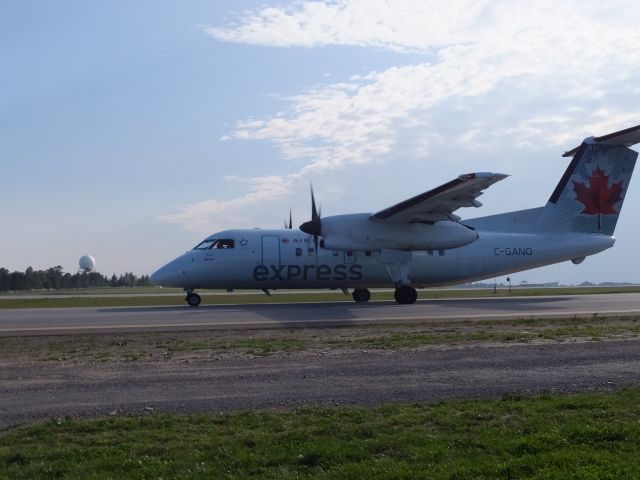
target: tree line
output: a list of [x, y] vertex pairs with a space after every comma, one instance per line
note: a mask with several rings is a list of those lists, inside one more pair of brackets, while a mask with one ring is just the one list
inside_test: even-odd
[[150, 282], [148, 274], [139, 277], [129, 272], [118, 275], [114, 274], [108, 277], [97, 272], [80, 272], [73, 274], [63, 272], [63, 267], [58, 265], [45, 270], [35, 270], [29, 266], [24, 272], [18, 271], [11, 272], [5, 268], [0, 268], [0, 291], [22, 291], [48, 289], [77, 289], [86, 288], [119, 287], [149, 286]]

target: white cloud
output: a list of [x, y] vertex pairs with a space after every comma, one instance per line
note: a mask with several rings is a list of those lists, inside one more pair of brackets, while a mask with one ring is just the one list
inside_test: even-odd
[[[508, 127], [501, 130], [500, 134], [517, 138], [520, 146], [530, 148], [542, 140], [547, 144], [554, 145], [561, 149], [569, 150], [578, 145], [581, 140], [589, 136], [597, 136], [628, 127], [639, 120], [637, 113], [622, 112], [613, 110], [599, 109], [592, 112], [579, 112], [574, 116], [537, 116], [526, 119], [514, 127]], [[576, 119], [580, 118], [579, 125]]]
[[[247, 13], [238, 24], [227, 27], [204, 26], [204, 30], [218, 40], [281, 47], [295, 46], [310, 47], [329, 45], [375, 46], [400, 51], [420, 51], [436, 46], [466, 41], [462, 32], [473, 29], [484, 6], [483, 2], [471, 0], [453, 0], [444, 5], [440, 2], [355, 0], [357, 1], [297, 2], [290, 7], [280, 8], [269, 7], [261, 10]], [[458, 27], [454, 30], [450, 26], [454, 24]]]
[[[217, 40], [280, 47], [316, 47], [335, 45], [382, 48], [398, 52], [398, 66], [305, 91], [285, 99], [287, 108], [270, 116], [240, 120], [222, 140], [261, 140], [275, 143], [284, 157], [304, 164], [293, 172], [265, 183], [255, 178], [247, 195], [228, 201], [211, 200], [187, 206], [165, 219], [194, 228], [203, 209], [209, 217], [256, 204], [283, 193], [272, 185], [290, 185], [301, 177], [339, 170], [348, 166], [424, 157], [453, 148], [472, 150], [499, 151], [508, 148], [537, 148], [541, 145], [556, 144], [560, 150], [570, 148], [587, 134], [602, 134], [638, 122], [637, 67], [640, 63], [639, 33], [640, 10], [631, 2], [620, 1], [603, 4], [595, 1], [537, 2], [454, 0], [446, 2], [418, 1], [344, 0], [320, 2], [297, 2], [289, 7], [271, 7], [243, 14], [234, 25], [202, 28]], [[407, 65], [403, 52], [425, 53], [423, 61]], [[469, 162], [467, 156], [447, 157], [447, 161]], [[636, 97], [620, 99], [620, 92]]]
[[226, 181], [248, 183], [248, 193], [243, 196], [229, 200], [221, 200], [211, 199], [179, 206], [177, 212], [161, 216], [160, 220], [180, 225], [189, 230], [204, 234], [217, 230], [239, 226], [246, 227], [246, 217], [241, 213], [248, 208], [262, 210], [261, 205], [265, 202], [276, 200], [283, 197], [288, 193], [291, 183], [291, 177], [267, 176], [247, 179], [239, 177], [227, 177]]
[[[401, 48], [428, 49], [446, 41], [455, 43], [438, 47], [436, 61], [396, 67], [302, 93], [288, 99], [290, 108], [279, 115], [259, 120], [239, 121], [230, 137], [240, 140], [269, 140], [278, 145], [286, 158], [307, 158], [309, 162], [304, 172], [314, 172], [373, 161], [390, 154], [395, 147], [399, 129], [422, 122], [425, 113], [448, 101], [465, 101], [473, 97], [490, 97], [501, 88], [519, 95], [537, 97], [544, 102], [572, 100], [581, 104], [601, 98], [612, 84], [620, 85], [625, 77], [640, 62], [640, 50], [632, 46], [638, 38], [634, 26], [608, 25], [575, 9], [559, 7], [533, 10], [522, 4], [493, 2], [482, 7], [472, 7], [476, 2], [454, 2], [447, 8], [436, 9], [424, 2], [414, 2], [415, 12], [398, 7], [387, 13], [388, 3], [365, 2], [370, 7], [364, 11], [362, 1], [331, 3], [321, 8], [317, 5], [301, 4], [295, 11], [279, 10], [246, 17], [242, 24], [227, 30], [211, 32], [218, 37], [238, 41], [251, 41], [257, 33], [267, 45], [275, 45], [266, 38], [275, 31], [285, 30], [289, 45], [320, 45], [333, 43], [379, 45]], [[432, 18], [420, 9], [440, 11], [439, 30], [435, 32], [415, 25], [414, 17]], [[543, 135], [559, 126], [553, 120], [532, 131]], [[356, 24], [359, 18], [363, 23], [357, 42], [353, 39], [353, 30], [342, 26]], [[535, 110], [517, 113], [524, 123], [541, 115]], [[335, 23], [337, 13], [350, 18]], [[465, 12], [462, 23], [457, 22], [459, 11]], [[365, 30], [369, 32], [369, 41], [365, 42]], [[307, 31], [300, 26], [315, 25]], [[573, 117], [574, 121], [584, 122], [580, 117]], [[399, 2], [406, 7], [412, 2]]]
[[[220, 41], [282, 47], [312, 47], [335, 45], [378, 47], [404, 52], [423, 52], [444, 46], [480, 43], [491, 45], [518, 46], [554, 45], [558, 47], [583, 48], [585, 38], [614, 33], [617, 28], [630, 29], [637, 25], [640, 14], [633, 1], [613, 0], [604, 4], [595, 0], [557, 2], [549, 0], [540, 0], [534, 3], [503, 0], [449, 0], [445, 2], [430, 0], [338, 0], [324, 1], [293, 2], [289, 7], [269, 7], [245, 13], [235, 24], [228, 26], [202, 26], [203, 30]], [[585, 54], [598, 55], [602, 50], [596, 45], [589, 50], [584, 49]], [[631, 37], [625, 45], [634, 46]], [[545, 55], [553, 55], [554, 51], [547, 51]]]

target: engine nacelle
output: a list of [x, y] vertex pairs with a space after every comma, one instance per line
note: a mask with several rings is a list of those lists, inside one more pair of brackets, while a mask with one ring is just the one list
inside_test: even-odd
[[375, 250], [386, 249], [412, 251], [437, 250], [453, 249], [467, 245], [478, 239], [478, 235], [476, 231], [454, 221], [443, 221], [432, 224], [424, 224], [420, 223], [406, 224], [372, 220], [369, 214], [353, 214], [322, 218], [321, 228], [324, 248], [334, 250]]

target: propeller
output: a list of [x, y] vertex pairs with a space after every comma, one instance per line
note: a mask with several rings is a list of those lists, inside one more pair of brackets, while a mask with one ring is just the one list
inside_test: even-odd
[[318, 250], [318, 236], [322, 235], [321, 222], [321, 213], [319, 209], [317, 209], [314, 194], [313, 187], [311, 184], [311, 205], [312, 209], [311, 220], [304, 223], [299, 227], [301, 231], [310, 235], [313, 235], [316, 254]]

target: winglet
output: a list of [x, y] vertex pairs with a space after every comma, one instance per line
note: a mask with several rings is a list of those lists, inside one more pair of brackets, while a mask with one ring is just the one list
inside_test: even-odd
[[[616, 145], [628, 147], [640, 143], [640, 124], [623, 130], [599, 137], [589, 137], [584, 140], [583, 143], [592, 144], [597, 143], [607, 145]], [[561, 156], [565, 157], [573, 157], [579, 150], [580, 146], [566, 152]]]

